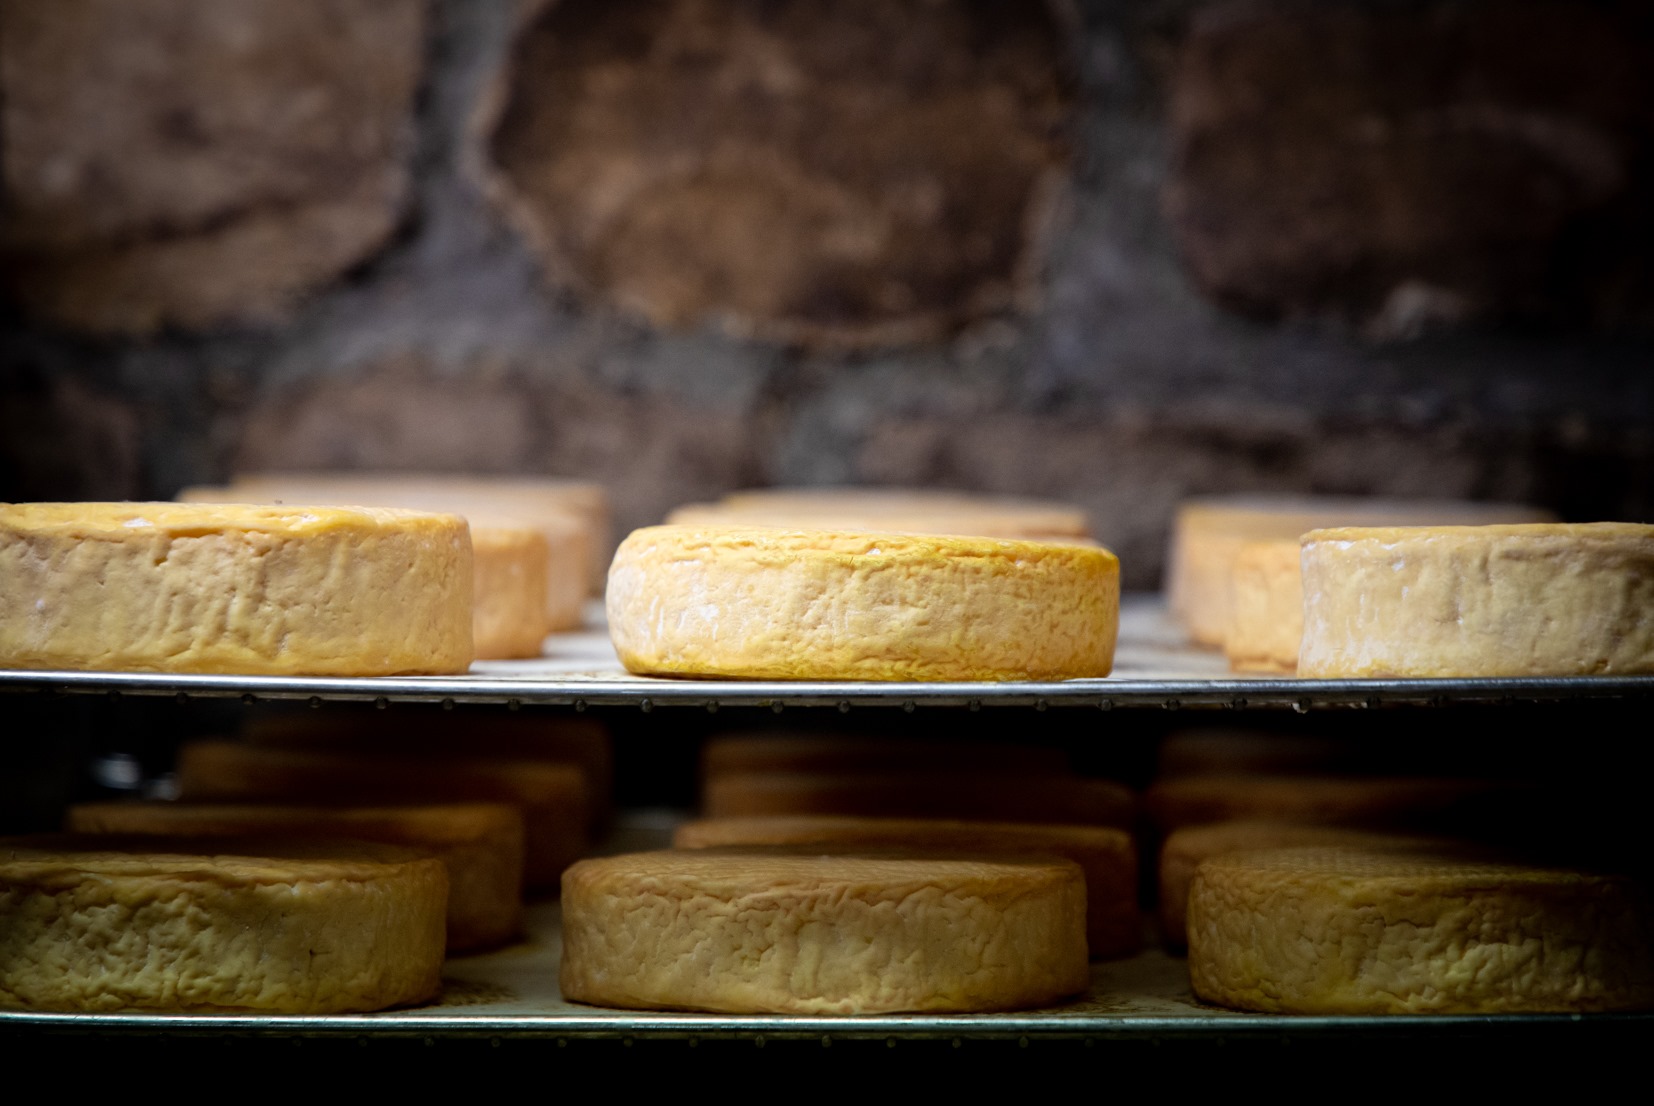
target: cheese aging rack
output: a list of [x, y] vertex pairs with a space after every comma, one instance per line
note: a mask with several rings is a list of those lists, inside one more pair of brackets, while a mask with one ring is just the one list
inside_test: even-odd
[[[1654, 677], [1312, 680], [1231, 674], [1220, 656], [1187, 648], [1156, 597], [1136, 596], [1123, 606], [1115, 676], [1055, 683], [892, 684], [666, 680], [629, 676], [620, 670], [600, 626], [548, 639], [545, 656], [536, 661], [478, 662], [466, 676], [344, 679], [0, 670], [0, 702], [30, 702], [44, 710], [92, 703], [107, 716], [130, 710], [202, 707], [225, 718], [278, 703], [330, 710], [434, 711], [458, 725], [475, 712], [569, 715], [586, 711], [614, 722], [617, 762], [642, 733], [657, 741], [687, 720], [703, 735], [713, 729], [775, 729], [801, 717], [847, 730], [870, 718], [887, 730], [966, 718], [1003, 728], [1013, 741], [1072, 741], [1103, 750], [1127, 731], [1294, 720], [1338, 738], [1352, 722], [1415, 721], [1456, 711], [1517, 726], [1533, 711], [1552, 719], [1608, 717], [1626, 740], [1618, 770], [1645, 767]], [[556, 989], [559, 919], [554, 902], [530, 906], [527, 942], [449, 961], [443, 1000], [428, 1007], [359, 1015], [53, 1014], [0, 1010], [0, 1040], [129, 1042], [158, 1036], [180, 1040], [421, 1041], [427, 1045], [553, 1047], [566, 1056], [584, 1046], [831, 1048], [832, 1044], [937, 1047], [950, 1053], [973, 1046], [1069, 1048], [1086, 1054], [1115, 1044], [1179, 1042], [1197, 1048], [1236, 1042], [1381, 1047], [1427, 1038], [1432, 1042], [1542, 1040], [1550, 1046], [1614, 1049], [1654, 1032], [1654, 1014], [1317, 1017], [1241, 1013], [1201, 1004], [1190, 995], [1184, 963], [1146, 938], [1143, 952], [1127, 960], [1094, 962], [1089, 993], [1055, 1008], [1003, 1014], [854, 1016], [738, 1015], [609, 1010], [567, 1003]], [[646, 808], [622, 815], [604, 853], [665, 846], [678, 814]]]

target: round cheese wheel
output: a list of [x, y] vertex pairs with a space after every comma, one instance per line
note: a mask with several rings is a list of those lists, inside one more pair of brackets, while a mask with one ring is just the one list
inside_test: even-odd
[[1624, 675], [1654, 672], [1654, 526], [1614, 523], [1458, 527], [1356, 528], [1318, 530], [1303, 535], [1304, 627], [1298, 675], [1314, 678]]
[[1129, 788], [1117, 781], [1066, 776], [1016, 775], [936, 771], [831, 775], [807, 773], [727, 772], [706, 779], [703, 791], [705, 813], [712, 817], [819, 814], [888, 817], [949, 818], [1130, 827], [1137, 813], [1136, 798]]
[[1129, 956], [1141, 947], [1142, 921], [1137, 904], [1137, 859], [1135, 842], [1129, 833], [1112, 827], [918, 819], [800, 816], [706, 819], [684, 823], [676, 830], [673, 843], [678, 849], [762, 845], [809, 845], [836, 852], [870, 848], [962, 851], [981, 854], [1059, 855], [1077, 863], [1086, 875], [1087, 943], [1093, 960]]
[[662, 526], [636, 531], [622, 543], [611, 569], [607, 595], [608, 623], [617, 652], [628, 670], [641, 674], [744, 678], [876, 680], [1047, 680], [1106, 676], [1111, 668], [1118, 621], [1118, 561], [1103, 549], [1033, 542], [896, 533], [809, 531], [751, 528]]
[[0, 1007], [65, 1012], [153, 1011], [324, 1014], [368, 1011], [430, 1001], [440, 993], [447, 880], [442, 862], [407, 850], [369, 844], [284, 840], [185, 839], [65, 835], [0, 841]]
[[1189, 897], [1189, 969], [1195, 994], [1207, 1002], [1261, 1012], [1319, 1014], [1589, 1012], [1654, 1008], [1654, 905], [1647, 888], [1626, 877], [1464, 858], [1417, 849], [1305, 848], [1241, 853], [1209, 859], [1197, 869]]
[[1162, 833], [1188, 825], [1246, 819], [1265, 819], [1284, 822], [1379, 826], [1437, 824], [1473, 815], [1496, 816], [1531, 792], [1531, 785], [1505, 781], [1449, 778], [1268, 775], [1201, 775], [1159, 780], [1144, 793], [1144, 807]]
[[1233, 560], [1231, 595], [1231, 621], [1222, 645], [1233, 670], [1290, 674], [1296, 671], [1303, 620], [1303, 600], [1299, 542], [1296, 538], [1262, 542], [1249, 542], [1239, 547]]
[[465, 672], [471, 661], [472, 552], [467, 524], [459, 517], [398, 510], [155, 503], [39, 503], [0, 505], [0, 667], [342, 676]]
[[[540, 656], [544, 637], [554, 628], [564, 630], [579, 626], [580, 598], [560, 610], [557, 625], [548, 606], [547, 580], [550, 573], [551, 547], [541, 531], [524, 528], [472, 525], [474, 564], [473, 639], [477, 659], [531, 658]], [[574, 565], [563, 565], [563, 575], [573, 576]]]
[[1075, 863], [1057, 858], [973, 858], [901, 855], [822, 855], [808, 851], [743, 849], [653, 852], [580, 861], [564, 875], [562, 991], [572, 1001], [631, 1008], [822, 1014], [995, 1011], [1046, 1005], [1085, 989], [1088, 982], [1083, 875]]
[[82, 803], [69, 809], [66, 828], [79, 833], [207, 837], [284, 836], [363, 840], [418, 849], [442, 860], [448, 874], [447, 948], [452, 953], [504, 944], [521, 933], [524, 838], [523, 816], [514, 808], [501, 804], [457, 804], [386, 807], [333, 807], [146, 802]]

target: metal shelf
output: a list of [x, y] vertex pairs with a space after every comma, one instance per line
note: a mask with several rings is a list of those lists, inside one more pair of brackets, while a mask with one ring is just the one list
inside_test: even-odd
[[280, 701], [471, 704], [654, 708], [790, 707], [979, 708], [1198, 709], [1281, 709], [1364, 708], [1626, 699], [1654, 697], [1654, 676], [1308, 680], [1229, 673], [1221, 655], [1189, 648], [1155, 596], [1135, 596], [1124, 602], [1114, 674], [1107, 678], [1056, 682], [904, 683], [660, 679], [630, 675], [621, 668], [601, 626], [548, 638], [543, 656], [534, 660], [476, 662], [469, 673], [455, 676], [340, 678], [61, 671], [0, 670], [0, 692]]

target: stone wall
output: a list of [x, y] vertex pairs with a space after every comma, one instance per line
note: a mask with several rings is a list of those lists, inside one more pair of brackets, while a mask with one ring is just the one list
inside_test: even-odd
[[1153, 0], [1079, 5], [561, 0], [559, 4], [344, 0], [299, 6], [220, 2], [131, 5], [70, 0], [48, 6], [0, 1], [0, 121], [6, 154], [0, 232], [7, 298], [0, 310], [0, 498], [155, 497], [244, 468], [388, 468], [585, 475], [610, 485], [622, 527], [654, 522], [672, 505], [749, 484], [871, 482], [1057, 496], [1085, 504], [1136, 588], [1157, 583], [1170, 510], [1186, 494], [1255, 489], [1528, 499], [1576, 518], [1654, 519], [1654, 90], [1654, 32], [1644, 6], [1628, 3]]

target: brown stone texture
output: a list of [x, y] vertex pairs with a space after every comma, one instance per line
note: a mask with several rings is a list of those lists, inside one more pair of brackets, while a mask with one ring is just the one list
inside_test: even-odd
[[1169, 123], [1173, 166], [1165, 204], [1195, 283], [1225, 305], [1265, 316], [1328, 314], [1362, 324], [1373, 338], [1406, 337], [1427, 326], [1505, 314], [1552, 315], [1560, 309], [1557, 284], [1614, 278], [1616, 245], [1597, 223], [1624, 217], [1649, 186], [1636, 178], [1654, 132], [1654, 45], [1635, 6], [1546, 0], [1456, 0], [1379, 4], [1301, 0], [1247, 0], [1213, 6], [1196, 16], [1172, 68]]
[[377, 249], [394, 229], [406, 189], [411, 107], [424, 53], [424, 0], [312, 0], [298, 5], [251, 0], [55, 0], [51, 4], [11, 0], [0, 6], [0, 128], [5, 150], [0, 243], [8, 292], [38, 316], [72, 329], [129, 334], [278, 318], [294, 299], [330, 280]]
[[1067, 110], [1060, 28], [1045, 4], [1010, 0], [647, 0], [561, 0], [530, 23], [516, 45], [502, 112], [489, 142], [496, 199], [539, 252], [550, 280], [669, 328], [714, 319], [734, 333], [812, 345], [851, 346], [935, 337], [974, 317], [1007, 307], [1028, 291], [1042, 219], [1066, 158], [1061, 133]]

